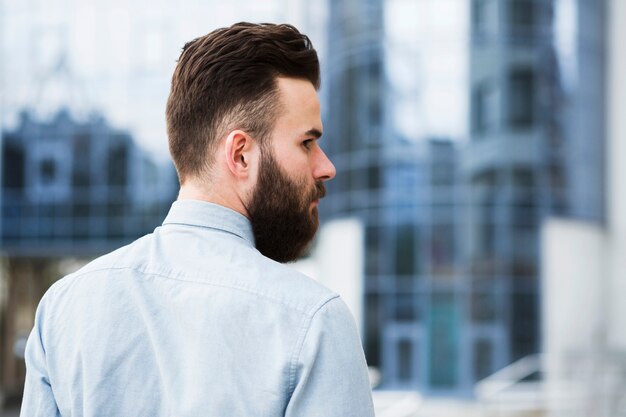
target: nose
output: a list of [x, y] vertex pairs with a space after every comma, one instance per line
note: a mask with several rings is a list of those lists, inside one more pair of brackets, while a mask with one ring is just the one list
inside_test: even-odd
[[314, 175], [317, 180], [326, 181], [330, 180], [335, 177], [336, 173], [336, 169], [334, 165], [327, 156], [322, 149], [318, 147], [319, 152], [316, 163]]

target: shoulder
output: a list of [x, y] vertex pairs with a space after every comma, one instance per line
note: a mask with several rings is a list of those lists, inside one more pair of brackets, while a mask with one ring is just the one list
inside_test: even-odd
[[[141, 253], [151, 235], [147, 235], [127, 245], [92, 260], [74, 272], [64, 276], [52, 284], [42, 298], [41, 304], [46, 302], [50, 303], [58, 298], [62, 298], [67, 292], [81, 291], [86, 283], [91, 284], [97, 281], [100, 277], [104, 278], [110, 276], [112, 271], [131, 270], [138, 264], [137, 259], [137, 255]], [[88, 286], [85, 290], [89, 291]]]
[[257, 276], [253, 281], [263, 293], [278, 300], [285, 305], [296, 310], [308, 316], [312, 316], [329, 301], [339, 297], [336, 293], [332, 291], [319, 282], [304, 274], [296, 270], [293, 266], [276, 262], [257, 253], [255, 262], [251, 262], [251, 267], [256, 269], [260, 274], [253, 273], [248, 275]]

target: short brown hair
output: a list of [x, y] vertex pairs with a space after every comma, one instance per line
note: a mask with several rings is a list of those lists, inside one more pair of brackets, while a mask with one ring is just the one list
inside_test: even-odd
[[184, 47], [173, 75], [171, 89], [166, 108], [166, 118], [170, 152], [176, 166], [181, 183], [189, 176], [208, 172], [214, 156], [215, 147], [219, 139], [233, 129], [244, 130], [262, 143], [273, 127], [278, 110], [278, 97], [276, 77], [281, 76], [308, 79], [317, 90], [320, 84], [319, 65], [317, 54], [308, 37], [291, 25], [283, 24], [256, 24], [241, 22], [227, 28], [221, 28], [187, 43]]

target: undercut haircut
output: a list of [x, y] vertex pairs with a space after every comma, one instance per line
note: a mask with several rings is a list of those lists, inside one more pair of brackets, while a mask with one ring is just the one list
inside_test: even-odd
[[174, 72], [166, 110], [166, 119], [170, 153], [176, 167], [181, 184], [189, 177], [209, 174], [219, 140], [233, 130], [238, 129], [244, 131], [257, 140], [262, 148], [272, 130], [280, 108], [277, 77], [289, 77], [309, 80], [317, 91], [320, 85], [320, 74], [318, 56], [309, 38], [289, 24], [255, 24], [242, 22], [226, 28], [221, 28], [185, 44]]

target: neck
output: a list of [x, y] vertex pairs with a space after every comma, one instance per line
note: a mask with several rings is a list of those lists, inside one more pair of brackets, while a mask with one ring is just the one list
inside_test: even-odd
[[214, 184], [207, 186], [201, 186], [192, 181], [185, 181], [181, 186], [178, 197], [178, 200], [196, 200], [209, 202], [226, 207], [238, 212], [244, 216], [249, 217], [247, 211], [243, 202], [239, 195], [231, 188], [226, 186], [222, 187], [217, 186]]

